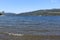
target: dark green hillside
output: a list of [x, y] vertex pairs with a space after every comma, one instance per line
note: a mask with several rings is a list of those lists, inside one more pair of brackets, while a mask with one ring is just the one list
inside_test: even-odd
[[60, 15], [60, 9], [49, 9], [45, 10], [40, 10], [29, 12], [21, 13], [17, 15], [29, 16], [37, 16], [41, 15], [45, 16], [52, 15]]

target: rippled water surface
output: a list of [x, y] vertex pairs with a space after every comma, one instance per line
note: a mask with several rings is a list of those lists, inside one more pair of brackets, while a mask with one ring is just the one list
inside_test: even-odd
[[40, 35], [60, 35], [60, 16], [0, 16], [0, 32], [9, 32], [18, 33], [27, 34]]

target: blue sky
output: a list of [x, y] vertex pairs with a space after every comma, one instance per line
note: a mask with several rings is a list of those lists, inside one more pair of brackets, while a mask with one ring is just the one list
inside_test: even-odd
[[60, 8], [60, 0], [0, 0], [0, 11], [11, 12], [18, 13], [31, 11], [42, 9], [49, 9], [56, 8]]

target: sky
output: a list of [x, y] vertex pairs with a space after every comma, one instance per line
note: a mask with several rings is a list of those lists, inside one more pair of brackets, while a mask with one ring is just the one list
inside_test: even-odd
[[56, 8], [60, 8], [60, 0], [0, 0], [0, 11], [10, 12], [17, 13], [27, 12], [36, 10], [45, 9], [50, 9], [54, 8], [52, 9]]

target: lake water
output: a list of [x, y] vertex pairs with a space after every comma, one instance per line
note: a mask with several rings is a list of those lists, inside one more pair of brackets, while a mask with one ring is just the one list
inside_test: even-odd
[[27, 34], [38, 35], [60, 35], [60, 16], [0, 16], [0, 32], [8, 32], [12, 33], [10, 32], [17, 33]]

